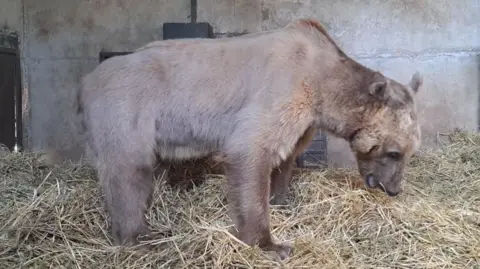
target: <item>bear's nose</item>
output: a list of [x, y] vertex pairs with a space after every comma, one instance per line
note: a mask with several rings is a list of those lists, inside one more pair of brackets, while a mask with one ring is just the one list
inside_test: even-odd
[[387, 195], [391, 197], [397, 196], [399, 193], [399, 191], [395, 192], [393, 192], [386, 190]]

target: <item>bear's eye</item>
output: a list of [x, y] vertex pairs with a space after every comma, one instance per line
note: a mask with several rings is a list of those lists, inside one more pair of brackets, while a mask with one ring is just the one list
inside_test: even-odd
[[378, 149], [379, 147], [380, 146], [376, 145], [371, 148], [370, 149], [368, 152], [368, 154], [369, 154]]
[[390, 151], [389, 153], [388, 151], [386, 155], [388, 155], [386, 156], [394, 160], [398, 160], [402, 157], [401, 156], [400, 152], [396, 151]]

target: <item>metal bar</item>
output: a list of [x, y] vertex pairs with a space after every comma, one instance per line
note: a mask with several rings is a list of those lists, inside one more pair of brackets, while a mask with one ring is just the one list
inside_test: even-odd
[[21, 65], [20, 54], [17, 49], [17, 62], [15, 70], [15, 94], [16, 124], [16, 143], [19, 152], [23, 149], [23, 115], [22, 111], [23, 99], [23, 87], [21, 69]]
[[196, 23], [197, 19], [197, 0], [191, 0], [191, 23]]

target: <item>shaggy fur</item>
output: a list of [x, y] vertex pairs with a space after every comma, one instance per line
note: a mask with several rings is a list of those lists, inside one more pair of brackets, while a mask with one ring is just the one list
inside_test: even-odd
[[358, 161], [360, 173], [370, 187], [380, 186], [390, 195], [398, 195], [405, 163], [419, 145], [420, 133], [417, 121], [414, 98], [421, 84], [420, 76], [415, 75], [409, 85], [403, 85], [363, 66], [347, 56], [316, 21], [304, 19], [292, 23], [279, 30], [244, 35], [240, 37], [215, 39], [184, 39], [153, 42], [128, 55], [109, 58], [82, 79], [78, 102], [78, 114], [81, 118], [87, 156], [97, 170], [111, 218], [112, 232], [117, 244], [137, 243], [137, 235], [149, 232], [144, 217], [152, 191], [152, 170], [157, 160], [181, 160], [215, 154], [223, 159], [228, 180], [228, 198], [231, 217], [235, 224], [237, 238], [250, 245], [258, 244], [262, 249], [275, 251], [283, 258], [289, 256], [292, 249], [289, 244], [272, 242], [269, 221], [269, 200], [274, 204], [283, 204], [295, 157], [305, 149], [315, 133], [319, 129], [349, 141]]

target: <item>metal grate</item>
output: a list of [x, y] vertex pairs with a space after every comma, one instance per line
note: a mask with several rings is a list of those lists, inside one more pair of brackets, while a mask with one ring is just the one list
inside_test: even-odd
[[319, 168], [327, 166], [327, 136], [325, 132], [319, 131], [314, 137], [309, 147], [296, 159], [296, 163], [298, 167], [303, 168]]
[[20, 61], [18, 46], [18, 36], [6, 33], [0, 33], [0, 144], [2, 144], [12, 151], [22, 147], [22, 93], [21, 84]]

